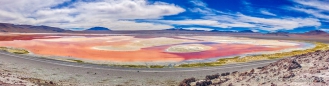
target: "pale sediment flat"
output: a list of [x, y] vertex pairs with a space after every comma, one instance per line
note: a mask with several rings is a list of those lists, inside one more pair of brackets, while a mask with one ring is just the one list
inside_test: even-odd
[[187, 44], [185, 45], [180, 45], [172, 46], [166, 49], [166, 52], [179, 53], [184, 53], [195, 52], [199, 52], [203, 51], [210, 50], [212, 47], [200, 44]]

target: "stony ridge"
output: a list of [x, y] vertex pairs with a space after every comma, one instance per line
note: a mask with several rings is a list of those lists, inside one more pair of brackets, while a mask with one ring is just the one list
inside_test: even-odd
[[186, 79], [181, 82], [179, 86], [236, 86], [284, 86], [288, 85], [293, 86], [303, 86], [307, 85], [312, 86], [329, 86], [329, 59], [329, 50], [324, 51], [320, 51], [299, 55], [282, 59], [276, 62], [263, 67], [259, 67], [248, 71], [240, 72], [237, 71], [211, 75], [206, 76], [205, 79], [199, 79], [192, 78]]

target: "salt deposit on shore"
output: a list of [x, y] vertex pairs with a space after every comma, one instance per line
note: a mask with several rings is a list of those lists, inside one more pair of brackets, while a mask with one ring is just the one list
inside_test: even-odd
[[205, 51], [211, 49], [212, 49], [212, 47], [200, 44], [188, 44], [186, 45], [180, 45], [172, 46], [166, 49], [166, 52], [177, 53], [183, 53], [198, 52]]

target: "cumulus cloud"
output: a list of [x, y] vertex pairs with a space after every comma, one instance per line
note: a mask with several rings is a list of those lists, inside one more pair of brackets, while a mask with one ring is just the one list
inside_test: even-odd
[[185, 11], [185, 9], [175, 5], [162, 2], [158, 2], [150, 3], [145, 0], [99, 0], [92, 2], [87, 2], [81, 1], [75, 2], [71, 5], [64, 7], [58, 8], [54, 8], [58, 5], [70, 0], [19, 0], [15, 1], [9, 0], [1, 0], [0, 3], [1, 7], [0, 8], [0, 22], [15, 23], [24, 24], [45, 25], [59, 27], [68, 29], [73, 28], [88, 28], [96, 26], [102, 26], [110, 28], [113, 30], [151, 30], [172, 28], [174, 26], [149, 23], [139, 23], [132, 20], [139, 19], [160, 19], [164, 16], [175, 15]]

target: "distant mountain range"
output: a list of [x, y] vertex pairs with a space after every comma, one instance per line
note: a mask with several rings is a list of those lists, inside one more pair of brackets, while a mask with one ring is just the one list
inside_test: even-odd
[[324, 31], [320, 30], [314, 30], [310, 31], [302, 34], [305, 35], [328, 35], [328, 33]]
[[0, 23], [0, 32], [11, 32], [26, 33], [52, 33], [67, 32], [73, 32], [69, 30], [66, 30], [54, 27], [44, 26], [40, 26], [24, 25], [17, 25], [5, 23]]
[[[81, 32], [85, 33], [92, 32], [96, 32], [109, 33], [109, 31], [113, 33], [118, 32], [125, 32], [130, 33], [128, 32], [140, 33], [141, 31], [112, 31], [108, 28], [102, 27], [95, 27], [82, 31], [76, 31], [66, 30], [59, 28], [55, 27], [43, 26], [22, 25], [18, 25], [6, 23], [0, 23], [0, 32], [8, 32], [27, 33], [62, 33], [77, 32]], [[192, 33], [193, 30], [193, 33], [204, 32], [215, 32], [224, 33], [228, 34], [231, 33], [240, 34], [238, 33], [245, 34], [245, 33], [247, 34], [251, 33], [256, 34], [262, 34], [251, 30], [233, 31], [224, 31], [214, 30], [210, 31], [200, 30], [195, 30], [180, 28], [170, 28], [172, 29], [158, 30], [142, 31], [144, 33], [153, 33], [151, 32], [157, 33], [162, 31], [169, 32], [173, 31], [178, 32], [184, 32]], [[314, 30], [307, 32], [298, 34], [296, 35], [306, 35], [323, 36], [329, 36], [329, 35], [327, 32], [320, 30]], [[284, 36], [288, 36], [292, 34], [296, 34], [297, 33], [291, 33], [282, 31], [278, 31], [278, 32], [267, 33], [264, 35], [269, 35]]]
[[274, 32], [266, 33], [269, 35], [282, 36], [289, 36], [289, 32], [279, 31], [278, 32]]

